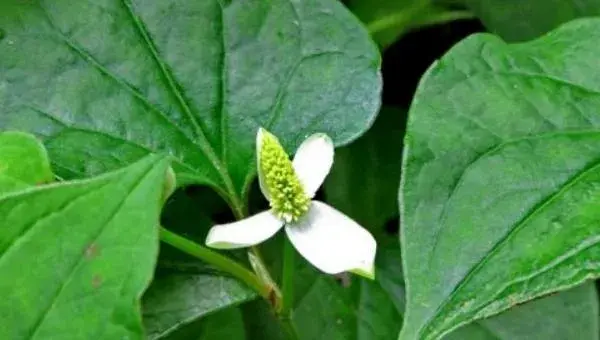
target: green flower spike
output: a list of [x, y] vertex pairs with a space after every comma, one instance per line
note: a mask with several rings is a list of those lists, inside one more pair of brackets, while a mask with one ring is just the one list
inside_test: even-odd
[[295, 222], [303, 215], [307, 212], [310, 205], [310, 199], [306, 194], [303, 187], [294, 170], [293, 165], [288, 156], [276, 137], [265, 130], [260, 129], [258, 134], [263, 136], [257, 139], [262, 143], [258, 143], [257, 152], [259, 155], [259, 175], [263, 184], [263, 191], [267, 192], [271, 207], [274, 214], [288, 223]]
[[348, 271], [370, 278], [374, 278], [374, 261], [376, 250], [376, 243], [372, 235], [350, 218], [326, 204], [312, 199], [328, 174], [333, 163], [334, 149], [331, 139], [325, 134], [315, 134], [306, 139], [299, 147], [292, 162], [277, 138], [266, 130], [259, 128], [257, 135], [256, 146], [258, 175], [261, 191], [270, 203], [271, 209], [236, 222], [212, 226], [206, 240], [207, 245], [214, 248], [227, 249], [247, 247], [263, 242], [284, 227], [286, 234], [298, 252], [316, 267], [328, 274], [336, 274]]

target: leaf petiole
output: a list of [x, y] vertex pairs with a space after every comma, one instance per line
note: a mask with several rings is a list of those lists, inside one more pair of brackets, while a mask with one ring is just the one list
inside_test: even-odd
[[262, 297], [268, 299], [272, 288], [267, 286], [252, 272], [240, 264], [231, 259], [172, 232], [161, 226], [159, 230], [160, 240], [192, 256], [202, 260], [222, 271], [226, 272], [245, 283]]

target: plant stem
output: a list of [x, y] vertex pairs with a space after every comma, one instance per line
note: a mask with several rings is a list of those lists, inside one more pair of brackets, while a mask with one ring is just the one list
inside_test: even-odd
[[423, 0], [414, 4], [410, 7], [404, 9], [400, 11], [393, 12], [374, 21], [369, 23], [366, 25], [367, 29], [371, 35], [374, 35], [393, 27], [398, 27], [403, 26], [405, 31], [407, 29], [411, 21], [418, 14], [429, 6], [430, 6], [430, 0]]
[[470, 19], [477, 17], [472, 12], [464, 10], [455, 10], [453, 11], [448, 11], [434, 15], [426, 17], [416, 24], [420, 27], [431, 26], [441, 24], [452, 21]]
[[282, 284], [282, 296], [283, 294], [282, 313], [284, 315], [291, 315], [293, 305], [294, 301], [294, 280], [295, 258], [295, 251], [290, 241], [286, 238], [284, 241], [283, 252]]
[[255, 274], [238, 263], [227, 257], [198, 244], [174, 233], [160, 226], [159, 236], [161, 240], [166, 243], [188, 254], [204, 261], [223, 271], [228, 273], [245, 283], [264, 298], [268, 299], [272, 288], [265, 285]]
[[367, 24], [367, 29], [371, 35], [374, 35], [394, 27], [402, 27], [402, 33], [414, 28], [434, 25], [456, 20], [475, 18], [475, 16], [472, 12], [465, 10], [432, 11], [432, 14], [425, 13], [425, 17], [420, 17], [427, 8], [432, 6], [430, 0], [423, 0], [416, 3], [412, 6], [399, 11], [393, 12]]

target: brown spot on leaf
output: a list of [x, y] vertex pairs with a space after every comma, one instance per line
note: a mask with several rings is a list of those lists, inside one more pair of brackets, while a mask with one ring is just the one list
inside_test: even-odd
[[271, 306], [275, 307], [277, 303], [277, 295], [274, 289], [271, 289], [269, 292], [268, 299]]
[[102, 282], [102, 277], [99, 275], [97, 274], [93, 276], [92, 281], [92, 286], [95, 288], [99, 288], [101, 286]]
[[93, 243], [92, 243], [86, 248], [85, 253], [85, 255], [87, 259], [92, 259], [98, 256], [99, 252], [99, 248], [97, 244]]

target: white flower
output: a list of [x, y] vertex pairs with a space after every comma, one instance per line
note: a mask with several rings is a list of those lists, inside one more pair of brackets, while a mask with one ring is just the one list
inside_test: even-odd
[[300, 254], [316, 267], [327, 274], [334, 274], [350, 271], [370, 278], [374, 278], [374, 261], [376, 250], [376, 242], [371, 234], [350, 218], [326, 204], [312, 199], [328, 174], [333, 163], [334, 149], [331, 139], [325, 134], [315, 134], [306, 139], [299, 147], [292, 162], [275, 136], [260, 127], [257, 136], [256, 146], [257, 158], [257, 169], [261, 191], [270, 203], [271, 209], [233, 223], [212, 226], [205, 243], [212, 248], [229, 249], [253, 246], [264, 241], [272, 236], [283, 227], [289, 239]]

